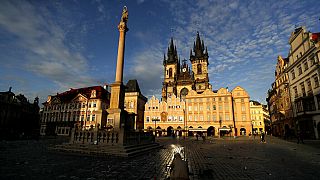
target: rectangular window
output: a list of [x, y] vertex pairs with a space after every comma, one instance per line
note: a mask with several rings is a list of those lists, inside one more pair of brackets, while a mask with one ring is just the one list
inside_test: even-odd
[[225, 111], [229, 111], [229, 105], [227, 103], [225, 106]]
[[222, 111], [222, 105], [219, 105], [219, 111]]
[[179, 121], [182, 122], [183, 121], [183, 117], [179, 116]]
[[148, 115], [146, 118], [146, 122], [150, 122], [150, 117]]
[[319, 80], [317, 74], [313, 76], [314, 84], [315, 88], [319, 87]]
[[213, 115], [212, 117], [213, 121], [216, 121], [216, 115]]
[[198, 110], [197, 105], [194, 107], [195, 112], [196, 111]]
[[195, 114], [194, 121], [197, 121], [197, 116]]
[[306, 80], [307, 86], [307, 92], [310, 93], [308, 92], [312, 91], [311, 83], [310, 79], [308, 79]]
[[309, 57], [310, 65], [311, 66], [313, 66], [315, 63], [315, 56], [313, 55]]
[[298, 66], [298, 75], [301, 75], [302, 74], [302, 70], [301, 66]]
[[85, 103], [82, 103], [82, 108], [85, 108]]
[[207, 121], [210, 121], [210, 115], [207, 115]]
[[87, 117], [87, 121], [90, 121], [90, 115], [88, 113]]
[[191, 111], [192, 111], [192, 106], [188, 106], [188, 110]]
[[307, 71], [308, 69], [308, 62], [306, 62], [308, 61], [304, 62], [304, 70]]
[[190, 115], [189, 117], [189, 121], [192, 121], [192, 116]]
[[246, 121], [246, 115], [242, 115], [242, 121]]
[[95, 109], [96, 105], [96, 102], [93, 102], [93, 106]]
[[210, 106], [207, 106], [207, 110], [210, 110]]
[[220, 113], [219, 116], [219, 121], [222, 121], [223, 120], [222, 116], [223, 118], [222, 113]]
[[84, 121], [84, 115], [81, 115], [81, 121]]
[[89, 105], [89, 108], [91, 108], [91, 102], [87, 105]]
[[230, 120], [229, 114], [226, 114], [225, 117], [226, 122], [228, 120]]
[[292, 80], [295, 79], [295, 73], [293, 69], [291, 72]]
[[200, 121], [201, 121], [205, 120], [203, 119], [203, 115], [200, 115]]
[[94, 113], [92, 116], [92, 121], [95, 121], [95, 117], [96, 117]]
[[300, 85], [302, 96], [305, 96], [306, 94], [304, 83], [301, 83]]
[[203, 107], [201, 105], [199, 108], [200, 111], [203, 111]]
[[216, 105], [213, 105], [213, 110], [216, 110]]
[[297, 86], [293, 87], [294, 92], [294, 96], [297, 97], [298, 95], [297, 87], [295, 87]]
[[246, 111], [245, 105], [242, 105], [241, 108], [242, 112]]

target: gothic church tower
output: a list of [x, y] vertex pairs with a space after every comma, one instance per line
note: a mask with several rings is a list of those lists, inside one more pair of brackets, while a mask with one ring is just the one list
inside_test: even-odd
[[177, 92], [176, 86], [177, 84], [176, 79], [179, 74], [180, 70], [180, 61], [179, 61], [177, 52], [176, 47], [173, 42], [173, 38], [171, 38], [171, 40], [170, 44], [168, 48], [167, 57], [164, 54], [163, 66], [164, 64], [164, 78], [162, 90], [162, 97], [165, 102], [169, 96], [170, 98], [174, 93], [176, 96]]
[[208, 57], [207, 46], [205, 49], [203, 40], [201, 41], [199, 34], [199, 32], [197, 32], [196, 42], [194, 42], [193, 53], [191, 49], [190, 52], [190, 59], [192, 66], [192, 70], [194, 75], [195, 83], [195, 90], [199, 93], [201, 93], [207, 89], [211, 89], [211, 85], [209, 84], [208, 69], [209, 62], [208, 61], [209, 55]]

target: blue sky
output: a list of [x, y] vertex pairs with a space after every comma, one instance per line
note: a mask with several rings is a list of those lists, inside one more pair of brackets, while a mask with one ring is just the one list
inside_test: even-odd
[[40, 101], [44, 102], [48, 96], [74, 88], [97, 85], [109, 84], [114, 81], [118, 39], [118, 32], [117, 25], [120, 19], [123, 5], [127, 5], [129, 13], [128, 30], [126, 39], [124, 80], [133, 79], [138, 79], [143, 94], [148, 97], [152, 95], [160, 96], [163, 69], [162, 62], [171, 36], [177, 45], [178, 53], [182, 59], [189, 59], [189, 54], [198, 30], [208, 49], [209, 56], [209, 78], [214, 90], [225, 86], [232, 90], [238, 84], [247, 90], [252, 99], [265, 102], [266, 93], [274, 79], [274, 70], [278, 55], [287, 56], [289, 48], [288, 39], [295, 26], [306, 26], [310, 32], [320, 32], [320, 1], [316, 0], [263, 1], [245, 0], [234, 1], [210, 0], [197, 1], [151, 0], [109, 1], [97, 0], [67, 0], [35, 1], [1, 0], [0, 8], [0, 91], [7, 91], [11, 85], [14, 93], [23, 93], [31, 100], [36, 96], [40, 96]]

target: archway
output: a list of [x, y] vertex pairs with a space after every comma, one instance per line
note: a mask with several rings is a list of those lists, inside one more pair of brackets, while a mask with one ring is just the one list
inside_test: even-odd
[[159, 125], [156, 129], [158, 136], [162, 136], [162, 131], [160, 126]]
[[189, 126], [188, 136], [193, 136], [193, 126]]
[[175, 135], [182, 136], [182, 130], [181, 126], [178, 126], [177, 129], [177, 134]]
[[240, 135], [246, 135], [246, 129], [245, 128], [241, 128], [240, 131]]
[[207, 130], [207, 136], [215, 136], [215, 128], [212, 126], [210, 126]]
[[173, 131], [173, 127], [171, 126], [170, 125], [167, 129], [167, 136], [172, 136]]

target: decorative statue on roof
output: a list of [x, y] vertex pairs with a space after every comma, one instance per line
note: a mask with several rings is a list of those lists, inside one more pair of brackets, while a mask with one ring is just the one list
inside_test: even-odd
[[124, 6], [123, 9], [122, 16], [120, 22], [118, 26], [119, 31], [128, 31], [127, 25], [126, 24], [128, 20], [128, 10], [126, 6]]
[[126, 6], [124, 6], [123, 9], [121, 20], [121, 22], [127, 22], [128, 18], [128, 11]]

